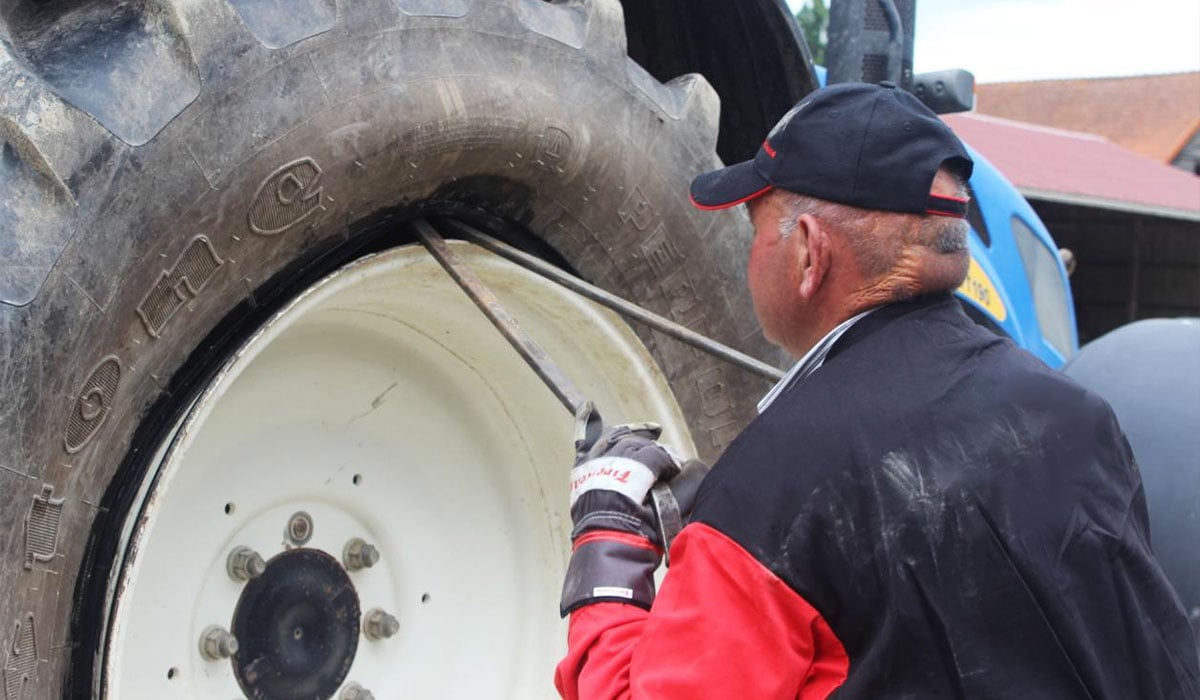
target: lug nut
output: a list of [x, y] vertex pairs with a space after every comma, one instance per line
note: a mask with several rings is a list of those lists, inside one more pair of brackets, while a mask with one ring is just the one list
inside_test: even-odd
[[211, 661], [217, 661], [228, 658], [236, 654], [238, 650], [238, 643], [236, 638], [223, 628], [216, 625], [212, 625], [205, 629], [200, 638], [200, 652], [203, 657]]
[[377, 548], [361, 539], [356, 537], [348, 541], [343, 551], [343, 562], [346, 569], [353, 571], [371, 567], [379, 561], [380, 554]]
[[383, 610], [378, 608], [374, 608], [366, 613], [363, 624], [363, 632], [368, 639], [375, 640], [387, 639], [395, 635], [399, 630], [400, 624], [397, 618]]
[[311, 539], [313, 532], [313, 521], [311, 516], [307, 513], [303, 511], [299, 511], [292, 515], [289, 520], [286, 532], [288, 539], [298, 546], [306, 544]]
[[352, 682], [345, 686], [339, 696], [339, 700], [374, 700], [374, 695], [368, 690], [357, 683]]
[[227, 573], [236, 581], [243, 582], [255, 578], [265, 572], [266, 564], [263, 558], [254, 550], [246, 546], [238, 546], [231, 551], [227, 558]]

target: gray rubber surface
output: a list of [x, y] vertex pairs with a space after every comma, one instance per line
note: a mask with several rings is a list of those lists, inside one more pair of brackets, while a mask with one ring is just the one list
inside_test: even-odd
[[1063, 370], [1077, 381], [1101, 395], [1111, 404], [1130, 442], [1144, 482], [1151, 523], [1152, 547], [1190, 614], [1195, 629], [1200, 633], [1200, 319], [1156, 319], [1135, 322], [1121, 327], [1086, 345]]

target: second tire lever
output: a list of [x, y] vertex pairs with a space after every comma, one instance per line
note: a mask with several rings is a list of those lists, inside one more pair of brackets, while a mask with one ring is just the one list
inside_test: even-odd
[[[418, 219], [413, 224], [416, 234], [429, 252], [545, 384], [572, 416], [576, 416], [587, 401], [584, 395], [545, 351], [520, 326], [495, 295], [470, 268], [457, 257], [440, 234], [426, 220]], [[682, 527], [682, 518], [677, 501], [667, 484], [660, 482], [653, 486], [650, 493], [656, 511], [665, 552], [669, 552], [670, 544]]]

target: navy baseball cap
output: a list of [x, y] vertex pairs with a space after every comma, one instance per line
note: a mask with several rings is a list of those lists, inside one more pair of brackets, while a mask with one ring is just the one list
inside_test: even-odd
[[821, 88], [806, 96], [773, 127], [753, 159], [695, 177], [691, 185], [691, 200], [700, 209], [723, 209], [747, 202], [776, 188], [867, 209], [965, 218], [968, 200], [930, 193], [936, 172], [944, 165], [968, 179], [974, 165], [963, 145], [946, 124], [914, 96], [887, 81], [878, 85], [846, 83]]

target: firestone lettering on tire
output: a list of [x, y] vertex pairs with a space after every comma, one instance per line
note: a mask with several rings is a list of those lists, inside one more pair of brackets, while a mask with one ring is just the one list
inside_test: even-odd
[[6, 658], [4, 668], [4, 700], [30, 700], [36, 679], [38, 660], [34, 616], [28, 613], [24, 618], [16, 621], [10, 644], [6, 648]]
[[80, 391], [71, 411], [64, 440], [64, 446], [67, 454], [76, 454], [88, 444], [104, 422], [111, 408], [121, 378], [122, 366], [118, 356], [108, 356], [102, 360], [89, 375]]
[[261, 235], [275, 235], [283, 232], [305, 220], [321, 208], [324, 188], [319, 185], [322, 170], [312, 158], [306, 157], [284, 165], [267, 177], [257, 190], [248, 214], [248, 223], [251, 231]]
[[42, 493], [33, 497], [25, 522], [25, 570], [31, 570], [36, 562], [51, 562], [57, 553], [58, 535], [64, 498], [54, 498], [54, 485], [43, 484]]
[[548, 126], [542, 135], [541, 141], [536, 160], [539, 166], [551, 172], [562, 172], [571, 152], [572, 140], [570, 135], [565, 129], [555, 126]]
[[623, 223], [631, 226], [638, 231], [646, 231], [659, 215], [640, 187], [634, 187], [626, 200], [617, 213]]
[[194, 238], [170, 269], [162, 271], [157, 281], [138, 306], [136, 312], [151, 337], [159, 339], [168, 322], [180, 307], [200, 294], [224, 263], [207, 237], [201, 235]]

